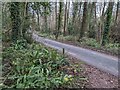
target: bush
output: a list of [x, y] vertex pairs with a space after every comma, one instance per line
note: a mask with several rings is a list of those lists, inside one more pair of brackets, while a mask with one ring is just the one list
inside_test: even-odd
[[119, 43], [109, 43], [104, 46], [104, 47], [99, 44], [96, 40], [92, 38], [87, 38], [85, 37], [80, 40], [82, 42], [79, 42], [83, 45], [91, 46], [96, 48], [100, 48], [106, 51], [106, 50], [115, 54], [118, 54], [119, 45], [120, 45]]
[[118, 43], [113, 43], [115, 44], [110, 43], [108, 44], [106, 44], [105, 47], [108, 51], [112, 51], [114, 53], [118, 54], [118, 52], [120, 44]]
[[18, 40], [16, 44], [12, 44], [11, 47], [5, 49], [3, 53], [4, 60], [6, 58], [12, 61], [11, 63], [12, 67], [12, 69], [7, 78], [15, 82], [10, 86], [6, 86], [8, 87], [15, 88], [50, 88], [54, 88], [59, 87], [67, 83], [69, 78], [69, 75], [66, 75], [65, 72], [60, 70], [60, 68], [66, 65], [68, 65], [68, 63], [64, 57], [60, 55], [54, 50], [49, 51], [49, 50], [41, 45], [38, 45], [34, 43], [31, 45], [25, 45], [26, 41], [22, 40]]
[[89, 38], [83, 37], [85, 38], [82, 38], [80, 43], [84, 45], [92, 46], [93, 47], [100, 48], [100, 44], [94, 39], [93, 38]]
[[118, 48], [120, 44], [118, 43], [113, 43], [115, 44], [110, 43], [108, 44], [106, 44], [105, 47], [107, 48], [111, 48], [112, 49], [113, 48], [118, 49]]

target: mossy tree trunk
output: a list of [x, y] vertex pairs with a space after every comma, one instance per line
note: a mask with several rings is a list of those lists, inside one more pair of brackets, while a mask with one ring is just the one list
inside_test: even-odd
[[20, 29], [21, 25], [20, 12], [20, 3], [18, 2], [11, 2], [10, 5], [10, 11], [11, 17], [10, 15], [12, 27], [12, 41], [14, 42], [18, 41], [17, 40], [20, 36]]
[[112, 16], [112, 12], [114, 4], [114, 2], [109, 2], [108, 9], [107, 10], [107, 14], [106, 21], [104, 27], [103, 37], [102, 42], [102, 46], [103, 46], [107, 43], [109, 42], [109, 34], [111, 21]]
[[22, 6], [23, 9], [21, 11], [23, 10], [24, 11], [23, 14], [22, 22], [22, 26], [21, 31], [22, 29], [22, 35], [24, 39], [25, 35], [25, 34], [28, 29], [29, 29], [30, 23], [28, 13], [28, 4], [30, 3], [26, 2], [22, 2], [21, 4], [23, 4], [23, 8]]
[[62, 24], [62, 20], [63, 12], [62, 13], [63, 9], [63, 2], [59, 2], [59, 10], [58, 23], [58, 29], [56, 30], [58, 30], [56, 34], [56, 39], [58, 39], [58, 38]]

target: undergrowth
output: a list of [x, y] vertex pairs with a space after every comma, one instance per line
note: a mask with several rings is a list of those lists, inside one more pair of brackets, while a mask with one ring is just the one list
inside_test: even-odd
[[[2, 86], [2, 87], [7, 88], [55, 88], [62, 87], [67, 84], [71, 82], [73, 78], [73, 76], [72, 75], [68, 75], [65, 70], [61, 69], [62, 67], [69, 66], [69, 63], [68, 63], [66, 58], [62, 55], [60, 55], [54, 50], [50, 50], [42, 45], [41, 45], [34, 43], [30, 45], [31, 44], [27, 44], [26, 40], [18, 40], [16, 44], [11, 44], [10, 47], [4, 48], [3, 51], [3, 59], [7, 59], [10, 61], [11, 65], [11, 70], [8, 74], [4, 76], [4, 83]], [[11, 84], [7, 83], [7, 80], [9, 80], [14, 83]], [[8, 84], [5, 84], [6, 83]]]

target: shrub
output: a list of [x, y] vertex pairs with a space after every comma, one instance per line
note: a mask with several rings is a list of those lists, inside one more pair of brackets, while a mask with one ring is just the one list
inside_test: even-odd
[[100, 47], [100, 45], [96, 40], [92, 38], [88, 38], [84, 37], [85, 38], [82, 38], [80, 43], [86, 45], [98, 48]]
[[[80, 42], [82, 45], [92, 46], [93, 47], [97, 48], [101, 48], [101, 46], [96, 40], [92, 38], [87, 38], [85, 37], [81, 39]], [[119, 45], [120, 45], [119, 43], [110, 43], [106, 44], [103, 48], [103, 45], [102, 48], [104, 50], [106, 50], [113, 53], [118, 54]]]
[[114, 53], [118, 54], [118, 52], [120, 44], [118, 43], [113, 43], [115, 44], [111, 43], [108, 43], [110, 44], [106, 44], [105, 47], [108, 51], [112, 51]]
[[110, 43], [108, 44], [106, 44], [105, 47], [108, 48], [114, 48], [118, 49], [118, 48], [120, 44], [118, 43], [113, 43], [115, 44]]

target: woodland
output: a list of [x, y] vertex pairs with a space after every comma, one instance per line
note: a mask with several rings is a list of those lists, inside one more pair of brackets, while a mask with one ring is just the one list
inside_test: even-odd
[[[36, 42], [33, 38], [33, 33], [37, 34], [40, 37], [46, 38], [64, 43], [92, 50], [118, 57], [119, 53], [120, 25], [120, 1], [114, 2], [86, 2], [70, 1], [66, 2], [65, 0], [57, 1], [55, 2], [50, 2], [52, 1], [44, 2], [2, 2], [2, 82], [0, 85], [0, 87], [5, 88], [63, 88], [84, 88], [88, 87], [89, 88], [93, 87], [90, 80], [85, 72], [86, 68], [90, 67], [75, 58], [71, 58], [71, 56], [67, 55], [63, 52], [59, 52], [52, 48], [48, 47], [41, 43]], [[114, 81], [117, 80], [115, 76], [106, 76], [113, 79], [113, 84], [108, 84], [108, 88], [112, 87], [114, 88], [118, 87]], [[94, 77], [98, 78], [99, 76]]]

